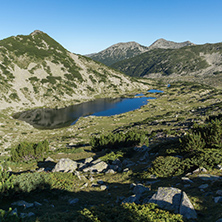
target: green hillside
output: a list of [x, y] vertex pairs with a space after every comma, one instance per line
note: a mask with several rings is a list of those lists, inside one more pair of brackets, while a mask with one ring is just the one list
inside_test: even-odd
[[[128, 75], [133, 76], [148, 76], [151, 74], [160, 74], [163, 76], [169, 76], [173, 74], [180, 75], [184, 75], [205, 70], [209, 67], [213, 65], [218, 67], [214, 67], [214, 71], [216, 72], [217, 68], [222, 65], [222, 62], [220, 57], [222, 52], [222, 43], [215, 44], [210, 44], [189, 46], [177, 49], [155, 49], [130, 59], [115, 63], [112, 67], [121, 71]], [[218, 57], [210, 64], [206, 57]]]

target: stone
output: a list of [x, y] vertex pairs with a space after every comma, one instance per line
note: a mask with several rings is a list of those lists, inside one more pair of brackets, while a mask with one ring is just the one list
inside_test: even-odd
[[91, 157], [89, 157], [84, 160], [84, 164], [85, 164], [89, 163], [93, 161], [93, 158]]
[[106, 174], [115, 174], [116, 172], [112, 169], [108, 169], [110, 170], [106, 171]]
[[222, 222], [222, 218], [221, 218], [216, 221], [217, 222]]
[[197, 217], [196, 211], [195, 210], [193, 206], [185, 192], [182, 192], [182, 199], [180, 205], [179, 214], [183, 215], [185, 218], [190, 219], [196, 219]]
[[88, 187], [88, 183], [86, 183], [79, 189], [83, 189], [87, 187]]
[[124, 159], [122, 163], [124, 166], [128, 168], [135, 165], [135, 163], [134, 162], [127, 159]]
[[143, 193], [150, 190], [149, 188], [144, 186], [141, 184], [137, 184], [133, 189], [133, 193], [137, 195], [137, 196], [141, 196], [142, 194]]
[[52, 171], [53, 172], [72, 172], [76, 170], [77, 168], [77, 162], [72, 160], [68, 158], [64, 158], [60, 159], [58, 163], [55, 166]]
[[14, 215], [18, 216], [18, 212], [17, 208], [14, 208], [10, 213], [10, 215]]
[[96, 182], [100, 185], [103, 185], [104, 183], [104, 181], [103, 180], [99, 180]]
[[148, 151], [146, 152], [145, 153], [140, 159], [140, 161], [148, 161], [149, 159], [149, 152]]
[[150, 148], [144, 145], [140, 147], [134, 147], [134, 150], [138, 152], [150, 151], [148, 150], [150, 150]]
[[124, 170], [123, 168], [123, 172], [128, 172], [129, 170], [129, 168], [125, 168]]
[[100, 188], [102, 191], [106, 190], [108, 187], [105, 185], [101, 185]]
[[219, 163], [216, 167], [217, 169], [222, 170], [222, 165], [219, 165]]
[[70, 199], [68, 200], [69, 204], [75, 204], [79, 202], [79, 199], [77, 198], [73, 198], [75, 199]]
[[10, 205], [23, 206], [25, 208], [27, 208], [34, 207], [34, 203], [29, 203], [23, 200], [15, 202], [14, 202]]
[[203, 184], [198, 187], [200, 189], [205, 189], [210, 185], [206, 184]]
[[214, 197], [214, 202], [217, 203], [222, 203], [222, 196], [217, 196], [219, 197]]
[[42, 204], [36, 201], [34, 203], [35, 208], [36, 207], [42, 206]]
[[134, 203], [139, 204], [140, 203], [139, 199], [137, 195], [130, 195], [132, 196], [126, 198], [121, 202], [124, 203]]
[[54, 162], [54, 161], [51, 157], [47, 157], [45, 160], [45, 162]]
[[119, 159], [115, 159], [117, 160], [112, 161], [112, 165], [116, 165], [121, 166], [122, 164], [120, 160]]
[[211, 181], [215, 181], [221, 178], [219, 177], [221, 176], [217, 176], [209, 174], [201, 174], [197, 176], [199, 177], [199, 178], [205, 181], [209, 181], [207, 180]]
[[216, 194], [222, 196], [222, 190], [217, 190]]
[[194, 183], [192, 180], [187, 177], [182, 177], [181, 180], [182, 178], [183, 182], [187, 182]]
[[193, 173], [206, 172], [208, 171], [203, 167], [199, 167], [201, 168], [197, 168], [197, 169], [193, 171]]
[[167, 210], [173, 211], [174, 213], [178, 213], [184, 216], [185, 218], [190, 219], [196, 219], [197, 217], [196, 210], [195, 212], [194, 208], [186, 194], [186, 193], [177, 188], [169, 187], [159, 187], [157, 192], [150, 198], [149, 203], [154, 203], [158, 205], [159, 207], [164, 209]]
[[97, 161], [94, 161], [90, 163], [90, 166], [83, 169], [84, 172], [96, 172], [100, 173], [107, 169], [108, 168], [108, 164], [103, 161], [102, 162], [99, 158]]
[[28, 212], [30, 213], [20, 213], [20, 217], [22, 218], [34, 216], [36, 215], [32, 212]]

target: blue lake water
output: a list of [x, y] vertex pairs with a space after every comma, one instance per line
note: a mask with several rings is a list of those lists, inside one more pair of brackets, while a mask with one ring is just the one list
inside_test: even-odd
[[69, 126], [75, 124], [79, 117], [87, 116], [91, 115], [98, 116], [110, 116], [120, 114], [131, 111], [135, 110], [148, 103], [148, 100], [155, 99], [155, 97], [135, 97], [133, 98], [120, 98], [110, 99], [112, 98], [99, 99], [75, 105], [60, 109], [41, 109], [31, 110], [20, 113], [14, 114], [14, 118], [22, 120], [27, 122], [32, 125], [36, 128], [43, 129], [51, 129], [64, 127]]
[[163, 93], [165, 91], [155, 89], [151, 89], [146, 92], [153, 93]]

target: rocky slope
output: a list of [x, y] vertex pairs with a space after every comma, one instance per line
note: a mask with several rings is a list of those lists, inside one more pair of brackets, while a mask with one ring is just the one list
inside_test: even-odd
[[148, 47], [149, 46], [144, 46], [134, 42], [119, 43], [111, 46], [108, 48], [100, 52], [87, 55], [85, 55], [89, 57], [96, 61], [98, 61], [109, 66], [117, 62], [134, 57], [148, 51], [158, 48], [170, 49], [179, 48], [186, 46], [194, 45], [194, 44], [188, 41], [180, 43], [177, 43], [172, 41], [168, 41], [164, 39], [158, 39], [158, 40]]
[[124, 43], [119, 43], [115, 44], [104, 50], [98, 53], [94, 53], [89, 55], [85, 55], [96, 61], [98, 61], [104, 64], [109, 65], [119, 61], [133, 57], [142, 53], [148, 51], [148, 47], [144, 46], [141, 45], [135, 42], [128, 42]]
[[17, 106], [22, 107], [51, 106], [59, 106], [77, 102], [83, 99], [88, 100], [98, 96], [105, 97], [122, 94], [137, 89], [147, 89], [147, 85], [145, 85], [111, 69], [86, 57], [71, 53], [64, 48], [57, 42], [45, 33], [39, 31], [35, 31], [29, 35], [20, 35], [7, 38], [0, 41], [0, 99], [1, 105], [0, 109]]

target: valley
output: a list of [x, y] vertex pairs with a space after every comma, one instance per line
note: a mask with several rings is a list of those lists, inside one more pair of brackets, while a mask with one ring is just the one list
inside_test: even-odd
[[[86, 57], [69, 52], [43, 32], [35, 31], [29, 35], [12, 37], [0, 41], [0, 75], [1, 85], [0, 130], [0, 169], [1, 215], [5, 219], [42, 222], [79, 221], [185, 221], [215, 222], [222, 217], [221, 210], [222, 194], [221, 190], [222, 170], [221, 148], [222, 128], [221, 108], [222, 104], [220, 74], [221, 65], [219, 53], [214, 54], [215, 49], [220, 52], [220, 45], [196, 46], [187, 41], [187, 46], [169, 43], [173, 49], [156, 48], [124, 61], [117, 62], [125, 74]], [[27, 111], [28, 118], [34, 118], [29, 110], [53, 108], [57, 110], [61, 108], [84, 103], [99, 98], [110, 98], [118, 100], [122, 98], [132, 98], [136, 95], [147, 97], [155, 97], [137, 109], [119, 114], [107, 116], [80, 116], [74, 125], [70, 123], [60, 128], [39, 129], [21, 120], [12, 118], [15, 113]], [[152, 68], [150, 74], [146, 69], [148, 62], [153, 62]], [[179, 205], [174, 206], [173, 201], [176, 196], [180, 196]], [[205, 57], [198, 54], [202, 47], [206, 49]], [[162, 200], [161, 193], [167, 192], [168, 200]], [[164, 68], [162, 60], [154, 60], [161, 57], [167, 60]], [[173, 68], [172, 73], [165, 75], [169, 67]], [[131, 76], [141, 77], [141, 73], [148, 78], [136, 78]], [[169, 203], [165, 207], [160, 201]], [[162, 40], [158, 43], [169, 44]], [[36, 119], [40, 118], [36, 111]], [[192, 67], [195, 72], [190, 72]]]

